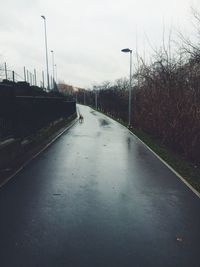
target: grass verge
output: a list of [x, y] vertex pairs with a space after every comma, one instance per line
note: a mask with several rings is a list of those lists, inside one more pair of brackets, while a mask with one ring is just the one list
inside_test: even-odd
[[132, 132], [158, 155], [167, 163], [178, 173], [193, 187], [199, 192], [200, 192], [200, 171], [199, 167], [192, 163], [182, 156], [176, 153], [167, 147], [162, 144], [156, 139], [142, 131], [142, 130], [133, 128], [135, 129], [131, 129], [131, 133]]

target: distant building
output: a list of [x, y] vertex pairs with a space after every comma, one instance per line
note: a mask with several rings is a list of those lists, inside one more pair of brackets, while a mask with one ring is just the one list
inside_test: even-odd
[[71, 94], [75, 91], [73, 86], [71, 85], [69, 85], [64, 83], [60, 83], [57, 85], [58, 87], [59, 92]]

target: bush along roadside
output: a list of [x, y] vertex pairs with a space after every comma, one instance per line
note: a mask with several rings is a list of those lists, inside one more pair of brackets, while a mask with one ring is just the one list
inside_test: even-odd
[[[165, 145], [163, 145], [161, 141], [154, 137], [146, 133], [140, 129], [134, 127], [130, 127], [129, 130], [143, 142], [151, 149], [162, 159], [170, 166], [179, 174], [195, 189], [200, 193], [200, 167], [195, 164], [189, 161], [187, 158], [180, 155], [169, 148]], [[102, 113], [115, 120], [126, 127], [128, 127], [127, 123], [122, 120], [123, 119], [117, 118], [109, 113], [102, 112], [100, 109], [96, 110]]]

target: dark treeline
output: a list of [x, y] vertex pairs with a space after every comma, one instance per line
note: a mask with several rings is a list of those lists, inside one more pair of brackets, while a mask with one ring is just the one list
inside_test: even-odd
[[[164, 46], [159, 52], [155, 52], [154, 59], [151, 63], [146, 64], [143, 59], [138, 57], [138, 67], [133, 76], [132, 101], [132, 118], [131, 125], [145, 132], [158, 139], [162, 143], [193, 162], [198, 165], [200, 164], [200, 48], [198, 44], [194, 44], [182, 37], [183, 44], [175, 56], [171, 57], [170, 45], [167, 50]], [[112, 84], [108, 82], [95, 87], [92, 91], [79, 91], [78, 96], [78, 101], [84, 104], [84, 97], [86, 104], [95, 107], [95, 93], [98, 94], [97, 100], [98, 108], [103, 111], [126, 123], [128, 118], [128, 80], [119, 80]], [[200, 23], [199, 16], [195, 16]]]

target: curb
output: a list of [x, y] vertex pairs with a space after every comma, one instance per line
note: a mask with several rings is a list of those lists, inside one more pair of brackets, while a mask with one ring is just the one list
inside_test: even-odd
[[156, 156], [159, 160], [175, 174], [189, 189], [199, 198], [200, 198], [200, 193], [190, 184], [176, 171], [164, 160], [157, 154], [146, 144], [137, 136], [127, 128], [129, 130], [130, 134], [137, 138], [142, 144]]
[[51, 145], [62, 135], [78, 122], [78, 119], [76, 118], [65, 128], [62, 130], [61, 128], [61, 132], [60, 132], [48, 143], [38, 152], [35, 154], [33, 156], [23, 163], [21, 167], [20, 167], [12, 174], [7, 178], [0, 184], [0, 188], [1, 188], [11, 180], [15, 176], [22, 170], [34, 159], [38, 156], [44, 151]]

